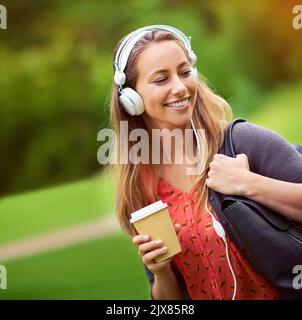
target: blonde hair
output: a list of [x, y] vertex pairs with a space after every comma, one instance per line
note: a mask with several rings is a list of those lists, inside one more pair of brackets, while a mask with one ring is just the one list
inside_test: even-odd
[[[206, 153], [206, 160], [204, 164], [205, 170], [194, 179], [193, 190], [200, 190], [197, 205], [198, 209], [203, 209], [208, 197], [208, 192], [205, 181], [207, 177], [208, 168], [213, 156], [217, 153], [223, 142], [225, 127], [232, 118], [232, 111], [228, 103], [223, 99], [217, 95], [207, 86], [205, 78], [199, 75], [196, 103], [193, 111], [192, 118], [196, 129], [205, 129], [205, 138], [201, 146], [201, 150]], [[137, 233], [133, 226], [129, 222], [130, 214], [152, 202], [159, 200], [157, 193], [157, 179], [152, 179], [148, 182], [143, 178], [148, 176], [148, 172], [152, 173], [152, 165], [140, 164], [133, 164], [129, 160], [127, 164], [117, 164], [112, 167], [115, 173], [117, 194], [115, 207], [118, 220], [123, 231], [129, 236], [133, 236]], [[140, 53], [151, 43], [169, 40], [177, 42], [184, 51], [189, 62], [191, 62], [187, 51], [184, 46], [173, 34], [163, 31], [150, 31], [141, 38], [135, 45], [129, 57], [126, 69], [125, 68], [126, 80], [124, 87], [135, 88], [137, 76], [137, 60]], [[142, 115], [136, 116], [131, 116], [125, 112], [119, 102], [118, 88], [113, 81], [111, 99], [111, 123], [117, 138], [117, 159], [120, 158], [119, 152], [120, 148], [120, 121], [128, 121], [128, 127], [129, 131], [139, 128], [146, 128]], [[128, 151], [137, 142], [128, 141]], [[114, 51], [114, 57], [119, 46], [123, 39], [121, 39]]]

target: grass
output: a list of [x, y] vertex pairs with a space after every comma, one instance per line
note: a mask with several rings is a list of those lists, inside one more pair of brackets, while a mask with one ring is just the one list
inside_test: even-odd
[[42, 254], [32, 257], [24, 258], [8, 262], [5, 265], [7, 269], [7, 290], [0, 290], [0, 299], [107, 299], [111, 300], [128, 299], [149, 299], [149, 284], [141, 263], [137, 254], [137, 250], [126, 236], [117, 234], [100, 240], [88, 242], [75, 246]]
[[103, 174], [81, 181], [67, 184], [26, 193], [7, 197], [0, 200], [0, 223], [1, 227], [0, 238], [0, 244], [30, 236], [47, 232], [61, 228], [67, 227], [89, 221], [113, 212], [114, 194], [113, 182], [108, 175]]

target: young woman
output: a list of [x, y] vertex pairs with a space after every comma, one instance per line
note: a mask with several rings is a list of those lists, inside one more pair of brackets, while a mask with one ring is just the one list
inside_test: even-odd
[[[117, 46], [114, 55], [114, 66], [115, 70], [111, 104], [111, 118], [119, 143], [121, 132], [120, 125], [122, 121], [127, 121], [129, 130], [145, 129], [151, 138], [153, 129], [179, 129], [183, 132], [195, 125], [195, 129], [204, 129], [206, 139], [194, 140], [190, 162], [178, 163], [176, 154], [183, 153], [186, 158], [184, 146], [172, 142], [171, 163], [167, 164], [162, 161], [154, 163], [151, 158], [153, 144], [149, 139], [149, 162], [120, 164], [115, 166], [117, 170], [117, 213], [122, 228], [132, 239], [137, 246], [151, 285], [151, 296], [155, 299], [232, 299], [234, 292], [234, 280], [226, 257], [225, 244], [214, 230], [211, 215], [216, 216], [208, 201], [208, 188], [226, 194], [243, 195], [298, 221], [302, 221], [302, 156], [280, 136], [273, 132], [248, 122], [237, 124], [233, 131], [234, 146], [238, 158], [230, 158], [217, 154], [224, 140], [224, 130], [232, 119], [232, 111], [227, 102], [212, 92], [201, 77], [197, 75], [194, 65], [196, 58], [190, 46], [190, 41], [177, 29], [166, 26], [150, 26], [138, 30], [123, 38]], [[158, 263], [154, 262], [154, 258], [168, 250], [160, 239], [150, 240], [149, 235], [138, 235], [128, 220], [131, 213], [158, 200], [167, 203], [183, 251], [172, 258]], [[230, 259], [237, 281], [236, 299], [277, 299], [278, 295], [275, 289], [261, 276], [255, 272], [230, 239], [227, 239]], [[204, 170], [195, 175], [188, 175], [188, 169], [196, 166], [198, 151], [202, 153]], [[126, 149], [117, 144], [118, 155], [128, 159], [128, 154], [120, 154], [129, 149], [138, 141], [129, 141]], [[159, 145], [163, 148], [162, 138]]]

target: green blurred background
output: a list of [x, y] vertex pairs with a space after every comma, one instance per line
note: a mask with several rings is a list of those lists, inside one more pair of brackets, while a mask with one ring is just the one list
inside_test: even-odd
[[[119, 39], [134, 29], [151, 24], [167, 24], [177, 27], [192, 37], [192, 46], [198, 57], [197, 68], [208, 80], [211, 87], [231, 104], [235, 117], [243, 117], [280, 133], [291, 143], [302, 144], [302, 29], [296, 30], [292, 27], [293, 8], [300, 1], [282, 0], [258, 0], [252, 1], [234, 0], [188, 1], [172, 0], [85, 1], [49, 0], [0, 0], [8, 11], [8, 30], [0, 30], [0, 196], [0, 247], [16, 241], [85, 223], [109, 214], [113, 215], [114, 191], [112, 177], [105, 174], [96, 157], [99, 144], [96, 139], [98, 130], [109, 126], [109, 100], [112, 77], [112, 52]], [[0, 291], [0, 299], [149, 299], [148, 284], [136, 251], [127, 237], [118, 232], [105, 237], [30, 256], [0, 261], [8, 270], [8, 289]]]

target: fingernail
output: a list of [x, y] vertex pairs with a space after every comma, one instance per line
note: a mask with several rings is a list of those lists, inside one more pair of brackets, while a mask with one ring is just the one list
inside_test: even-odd
[[164, 242], [162, 240], [158, 240], [157, 239], [156, 244], [162, 244]]
[[144, 240], [142, 241], [147, 241], [148, 240], [148, 236], [146, 235], [145, 236], [144, 235], [142, 239]]
[[167, 249], [167, 247], [163, 247], [162, 249], [161, 247], [161, 252], [165, 252]]

